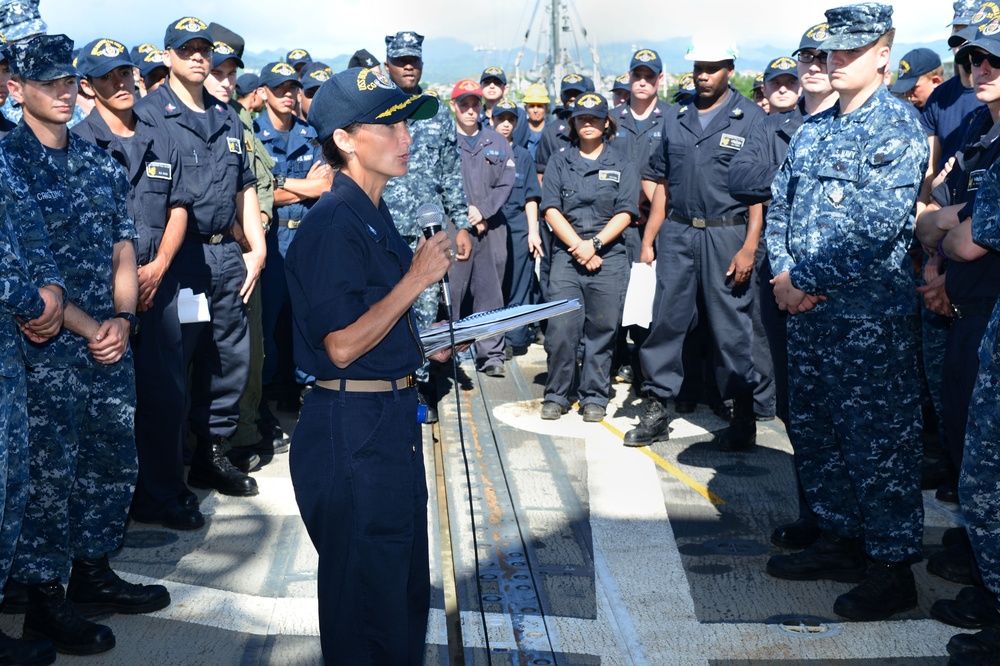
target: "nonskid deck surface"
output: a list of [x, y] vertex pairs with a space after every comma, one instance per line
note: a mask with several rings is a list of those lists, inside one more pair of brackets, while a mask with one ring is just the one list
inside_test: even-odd
[[[929, 619], [928, 609], [937, 598], [952, 597], [962, 588], [927, 573], [923, 564], [915, 565], [920, 607], [881, 623], [842, 622], [832, 611], [833, 599], [851, 586], [833, 582], [793, 582], [773, 579], [763, 571], [767, 557], [780, 551], [767, 541], [775, 524], [794, 519], [797, 511], [790, 445], [779, 420], [759, 424], [757, 450], [738, 454], [718, 452], [714, 438], [726, 425], [705, 406], [683, 417], [673, 414], [671, 440], [638, 450], [621, 446], [622, 434], [636, 423], [641, 407], [628, 386], [618, 383], [604, 423], [585, 423], [574, 409], [557, 421], [541, 421], [539, 414], [546, 360], [536, 345], [507, 365], [506, 379], [478, 376], [470, 362], [461, 364], [459, 391], [441, 379], [440, 426], [423, 428], [430, 506], [432, 604], [426, 665], [635, 665], [830, 664], [853, 666], [946, 664], [945, 643], [957, 630]], [[298, 517], [285, 454], [253, 474], [261, 489], [257, 498], [232, 498], [199, 490], [207, 527], [191, 533], [132, 523], [112, 566], [132, 582], [162, 582], [171, 590], [172, 606], [150, 615], [100, 618], [116, 631], [117, 648], [86, 661], [103, 665], [304, 665], [321, 663], [315, 605], [316, 554]], [[926, 492], [925, 544], [929, 553], [958, 518]], [[1, 615], [0, 630], [18, 637], [23, 615]], [[79, 657], [60, 656], [56, 664], [82, 663]]]

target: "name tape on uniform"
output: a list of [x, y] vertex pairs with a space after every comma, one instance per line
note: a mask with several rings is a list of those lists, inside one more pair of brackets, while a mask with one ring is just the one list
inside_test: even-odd
[[745, 138], [737, 135], [723, 133], [720, 140], [720, 146], [737, 150], [741, 150], [745, 143]]
[[599, 170], [599, 180], [604, 181], [612, 181], [616, 183], [620, 183], [620, 171], [614, 170]]
[[168, 180], [172, 180], [172, 166], [170, 163], [160, 162], [149, 162], [146, 167], [146, 173], [147, 177], [151, 178]]

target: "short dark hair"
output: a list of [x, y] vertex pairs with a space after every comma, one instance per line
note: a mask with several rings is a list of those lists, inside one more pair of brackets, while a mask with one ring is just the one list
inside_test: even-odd
[[[321, 148], [323, 160], [335, 171], [341, 170], [346, 164], [346, 160], [343, 154], [337, 146], [332, 135], [321, 144]], [[361, 123], [352, 123], [342, 129], [347, 133], [352, 135], [359, 130]]]
[[[617, 124], [614, 118], [607, 116], [608, 125], [603, 134], [604, 141], [611, 141], [617, 135]], [[576, 129], [575, 123], [573, 118], [571, 118], [569, 124], [569, 138], [572, 144], [577, 144], [579, 140], [579, 136]]]

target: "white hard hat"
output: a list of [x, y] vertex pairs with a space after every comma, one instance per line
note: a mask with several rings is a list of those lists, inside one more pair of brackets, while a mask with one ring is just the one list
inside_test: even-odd
[[707, 34], [698, 34], [693, 37], [688, 47], [685, 59], [689, 61], [716, 62], [728, 60], [736, 60], [738, 56], [738, 50], [734, 39], [729, 35], [714, 32]]

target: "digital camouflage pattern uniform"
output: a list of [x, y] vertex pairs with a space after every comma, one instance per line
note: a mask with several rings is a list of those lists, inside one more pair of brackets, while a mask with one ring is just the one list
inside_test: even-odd
[[[420, 121], [406, 120], [412, 141], [409, 151], [409, 167], [407, 175], [390, 179], [383, 192], [382, 198], [389, 208], [397, 229], [414, 251], [422, 232], [416, 217], [416, 209], [423, 203], [441, 203], [444, 211], [458, 229], [468, 229], [467, 206], [460, 167], [460, 162], [453, 122], [447, 104], [441, 103], [434, 118]], [[413, 305], [420, 330], [428, 328], [437, 318], [440, 288], [436, 283], [423, 292]]]
[[0, 584], [6, 581], [13, 559], [28, 493], [28, 474], [29, 470], [27, 392], [23, 340], [15, 318], [30, 320], [42, 315], [44, 305], [37, 288], [49, 284], [64, 286], [49, 249], [49, 242], [39, 210], [34, 204], [24, 183], [11, 174], [4, 156], [0, 154], [0, 265], [0, 327], [0, 461], [0, 575]]
[[909, 220], [928, 158], [927, 141], [912, 114], [882, 86], [859, 109], [841, 116], [839, 106], [807, 119], [789, 145], [787, 156], [774, 182], [765, 235], [774, 275], [789, 271], [793, 285], [804, 292], [828, 297], [811, 311], [788, 318], [790, 405], [789, 435], [796, 450], [796, 462], [806, 496], [823, 529], [842, 537], [864, 537], [868, 556], [882, 562], [914, 561], [920, 559], [923, 512], [920, 491], [920, 411], [917, 378], [917, 302], [907, 250], [914, 234]]
[[[974, 552], [985, 586], [995, 595], [1000, 597], [1000, 303], [994, 309], [979, 349], [980, 367], [970, 406], [959, 486], [960, 504]], [[975, 242], [1000, 253], [1000, 162], [995, 162], [988, 171], [978, 193], [972, 221], [972, 235]]]
[[[134, 439], [135, 385], [131, 350], [113, 366], [94, 362], [83, 338], [65, 329], [42, 345], [27, 344], [29, 426], [30, 430], [30, 491], [11, 575], [24, 584], [39, 584], [59, 578], [67, 581], [72, 559], [98, 559], [120, 546], [138, 469]], [[95, 319], [102, 322], [114, 317], [112, 256], [114, 243], [136, 238], [134, 224], [125, 211], [129, 188], [123, 168], [100, 148], [76, 136], [69, 135], [66, 169], [47, 153], [27, 125], [22, 123], [0, 142], [15, 177], [23, 179], [41, 210], [54, 259], [65, 281], [67, 298]]]

